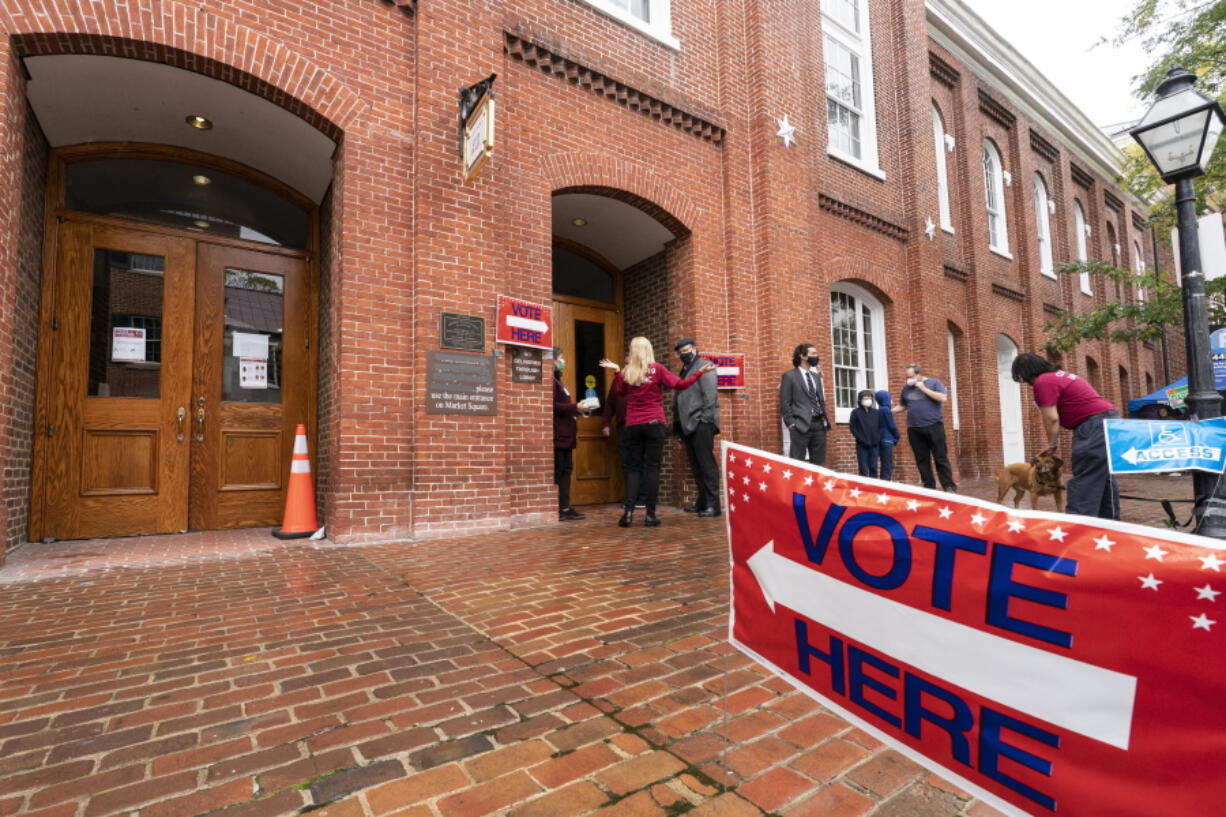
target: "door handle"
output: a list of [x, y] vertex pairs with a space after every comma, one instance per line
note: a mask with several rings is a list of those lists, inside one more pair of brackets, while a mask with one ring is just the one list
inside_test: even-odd
[[183, 423], [186, 416], [186, 407], [180, 406], [177, 411], [176, 417], [177, 419], [177, 433], [176, 437], [177, 441], [181, 442], [184, 440]]
[[198, 425], [196, 436], [196, 442], [204, 442], [205, 407], [201, 406], [197, 412], [196, 418]]

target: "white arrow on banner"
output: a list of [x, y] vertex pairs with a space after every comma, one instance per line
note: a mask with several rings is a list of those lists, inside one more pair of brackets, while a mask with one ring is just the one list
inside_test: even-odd
[[773, 612], [776, 603], [901, 662], [1004, 705], [1120, 749], [1128, 749], [1137, 678], [995, 636], [857, 588], [776, 553], [773, 539], [746, 561]]
[[507, 315], [505, 321], [507, 326], [524, 329], [543, 333], [548, 330], [549, 326], [546, 322], [522, 317], [514, 315]]

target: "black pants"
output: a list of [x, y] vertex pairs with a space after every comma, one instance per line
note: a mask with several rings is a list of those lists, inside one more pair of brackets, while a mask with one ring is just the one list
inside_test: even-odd
[[571, 480], [573, 468], [573, 449], [561, 448], [554, 448], [554, 482], [558, 485], [559, 510], [565, 510], [571, 506], [570, 496]]
[[699, 422], [694, 432], [683, 436], [684, 442], [692, 473], [697, 485], [698, 495], [695, 506], [700, 509], [710, 508], [719, 511], [721, 506], [719, 492], [719, 470], [713, 452], [715, 429], [713, 423]]
[[894, 467], [894, 444], [883, 442], [880, 446], [880, 471], [879, 475], [882, 480], [891, 480], [893, 475]]
[[800, 460], [807, 459], [812, 464], [824, 467], [826, 455], [826, 442], [827, 432], [821, 417], [814, 417], [807, 432], [801, 432], [794, 428], [789, 429], [790, 442], [789, 451], [789, 457]]
[[627, 461], [625, 510], [633, 510], [635, 499], [642, 493], [645, 499], [646, 512], [654, 513], [657, 506], [660, 468], [665, 434], [663, 423], [646, 423], [628, 426], [622, 431], [626, 440]]
[[858, 471], [859, 475], [874, 478], [878, 477], [878, 460], [880, 456], [881, 446], [865, 446], [857, 443], [856, 448]]
[[957, 488], [948, 457], [943, 421], [926, 426], [918, 427], [908, 427], [907, 434], [924, 487], [932, 489], [936, 487], [930, 460], [934, 460], [942, 489], [953, 492]]
[[[629, 474], [629, 455], [627, 445], [628, 437], [624, 426], [619, 426], [615, 431], [619, 462], [623, 475], [624, 486], [627, 496], [623, 496], [623, 504], [630, 498], [628, 494]], [[645, 497], [641, 485], [634, 505], [645, 505]]]
[[1118, 486], [1114, 477], [1110, 474], [1104, 435], [1103, 420], [1110, 417], [1118, 417], [1118, 411], [1108, 411], [1086, 418], [1074, 430], [1071, 460], [1072, 476], [1067, 485], [1066, 513], [1077, 514], [1115, 520], [1120, 519]]

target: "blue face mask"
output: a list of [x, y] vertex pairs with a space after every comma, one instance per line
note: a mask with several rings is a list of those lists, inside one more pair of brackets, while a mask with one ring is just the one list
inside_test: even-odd
[[559, 372], [563, 372], [565, 370], [566, 364], [564, 359], [559, 359], [554, 361], [554, 369]]

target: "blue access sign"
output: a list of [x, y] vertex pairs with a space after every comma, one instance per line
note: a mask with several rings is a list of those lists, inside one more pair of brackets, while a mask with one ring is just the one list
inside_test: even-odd
[[1104, 426], [1110, 471], [1114, 473], [1143, 473], [1195, 470], [1221, 473], [1226, 465], [1226, 418], [1215, 418], [1198, 423], [1185, 421], [1172, 422], [1113, 419], [1104, 420]]

